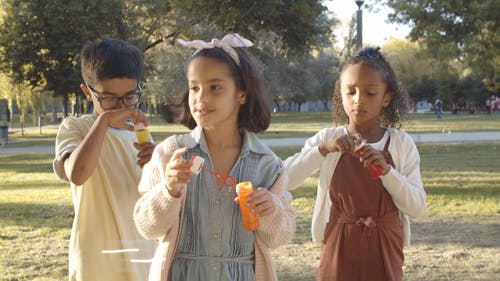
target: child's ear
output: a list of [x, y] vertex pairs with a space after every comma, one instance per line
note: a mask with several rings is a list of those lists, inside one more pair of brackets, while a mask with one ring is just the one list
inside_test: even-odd
[[392, 92], [387, 92], [384, 94], [383, 107], [387, 107], [390, 103], [392, 100], [394, 93]]
[[240, 91], [238, 95], [238, 97], [239, 95], [238, 100], [240, 104], [245, 104], [246, 102], [246, 93], [242, 91]]
[[92, 97], [90, 92], [88, 88], [83, 84], [80, 84], [80, 88], [86, 97], [86, 98], [88, 101], [92, 101]]

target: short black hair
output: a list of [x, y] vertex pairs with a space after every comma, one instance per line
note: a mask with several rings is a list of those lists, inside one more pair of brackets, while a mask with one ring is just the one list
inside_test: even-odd
[[[234, 49], [237, 53], [241, 65], [237, 65], [233, 58], [225, 51], [221, 48], [217, 48], [203, 49], [195, 53], [189, 60], [188, 65], [194, 59], [200, 57], [205, 57], [215, 59], [224, 63], [228, 66], [229, 71], [235, 82], [236, 87], [246, 93], [245, 99], [245, 103], [240, 106], [238, 117], [238, 128], [242, 128], [254, 133], [258, 133], [266, 130], [270, 124], [271, 118], [271, 114], [268, 97], [265, 93], [262, 76], [250, 54], [243, 48], [235, 47]], [[197, 125], [191, 114], [188, 101], [189, 93], [189, 89], [187, 89], [181, 98], [180, 104], [181, 112], [180, 123], [184, 125], [190, 129], [194, 129]]]
[[90, 85], [94, 85], [100, 81], [109, 79], [120, 78], [129, 78], [139, 80], [141, 79], [144, 67], [143, 63], [142, 52], [136, 47], [130, 43], [119, 39], [107, 38], [103, 38], [95, 41], [90, 41], [85, 44], [81, 51], [81, 71], [84, 82]]

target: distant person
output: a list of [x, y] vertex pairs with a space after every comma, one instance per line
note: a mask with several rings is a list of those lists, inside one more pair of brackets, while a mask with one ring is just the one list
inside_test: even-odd
[[59, 178], [70, 182], [75, 214], [69, 243], [69, 281], [141, 281], [147, 278], [148, 266], [140, 263], [132, 263], [131, 259], [150, 259], [154, 253], [154, 244], [150, 241], [143, 239], [136, 229], [133, 219], [133, 209], [139, 196], [137, 188], [140, 178], [142, 166], [150, 160], [155, 145], [151, 141], [138, 145], [133, 123], [148, 123], [145, 115], [136, 108], [141, 96], [140, 80], [143, 69], [142, 52], [130, 43], [115, 39], [103, 39], [85, 44], [81, 52], [81, 69], [84, 83], [80, 87], [87, 99], [93, 103], [93, 114], [79, 117], [69, 117], [63, 120], [56, 137], [55, 158], [53, 162], [54, 171]]
[[492, 101], [490, 97], [489, 96], [486, 100], [485, 104], [486, 106], [486, 108], [488, 115], [491, 115], [492, 111]]
[[490, 114], [493, 114], [496, 108], [497, 109], [498, 109], [498, 105], [499, 101], [497, 97], [496, 96], [492, 94], [490, 97]]
[[[273, 281], [278, 280], [269, 249], [288, 243], [293, 235], [295, 228], [294, 210], [289, 204], [290, 195], [287, 191], [288, 178], [281, 161], [269, 148], [258, 139], [256, 133], [266, 130], [272, 117], [263, 88], [261, 75], [255, 63], [244, 48], [253, 44], [236, 34], [229, 34], [221, 39], [213, 39], [210, 43], [198, 40], [188, 42], [181, 40], [180, 44], [197, 49], [188, 62], [187, 75], [188, 88], [182, 97], [181, 106], [182, 114], [181, 123], [193, 131], [187, 134], [171, 136], [157, 146], [149, 163], [145, 166], [139, 187], [142, 197], [137, 203], [134, 215], [138, 229], [146, 237], [160, 242], [150, 273], [149, 281], [204, 281], [221, 280], [244, 281]], [[254, 190], [247, 203], [255, 206], [255, 210], [261, 225], [252, 231], [243, 230], [241, 209], [235, 201], [237, 197], [234, 184], [246, 181], [252, 182]], [[195, 156], [205, 159], [204, 167], [198, 175], [190, 171]]]
[[337, 82], [333, 99], [333, 114], [337, 122], [346, 122], [344, 126], [325, 128], [307, 140], [302, 150], [285, 161], [285, 167], [290, 177], [289, 188], [293, 189], [301, 185], [312, 174], [319, 170], [319, 179], [312, 223], [313, 240], [322, 243], [317, 281], [349, 281], [353, 280], [388, 281], [401, 281], [403, 276], [404, 246], [410, 243], [410, 230], [409, 217], [420, 217], [426, 209], [426, 196], [421, 178], [419, 152], [411, 137], [399, 129], [402, 115], [407, 113], [406, 102], [400, 91], [394, 72], [378, 48], [365, 48], [344, 64]]
[[437, 98], [434, 103], [436, 118], [437, 120], [441, 120], [442, 118], [442, 101], [438, 98]]

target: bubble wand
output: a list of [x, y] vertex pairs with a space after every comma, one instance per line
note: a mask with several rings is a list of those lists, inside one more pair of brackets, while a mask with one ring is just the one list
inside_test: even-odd
[[223, 181], [225, 185], [231, 188], [236, 186], [236, 180], [234, 176], [228, 175], [221, 175], [221, 174], [209, 169], [205, 167], [204, 163], [205, 159], [199, 156], [192, 156], [192, 160], [193, 164], [190, 169], [191, 172], [196, 175], [200, 173], [202, 171], [200, 170], [205, 170], [213, 175], [218, 179]]
[[[367, 167], [370, 173], [371, 178], [373, 179], [377, 179], [382, 175], [383, 175], [385, 171], [384, 168], [378, 165], [374, 165], [368, 162]], [[359, 136], [359, 137], [360, 138], [356, 137], [355, 142], [354, 154], [359, 157], [361, 157], [361, 153], [363, 149], [363, 148], [367, 143], [366, 139], [365, 139], [359, 134], [355, 134]], [[347, 130], [344, 126], [344, 133], [347, 135], [351, 135]]]

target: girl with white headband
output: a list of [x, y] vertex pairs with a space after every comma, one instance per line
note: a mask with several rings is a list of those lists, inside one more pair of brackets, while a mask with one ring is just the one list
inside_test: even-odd
[[[250, 56], [243, 48], [251, 46], [252, 42], [235, 34], [228, 34], [222, 40], [214, 39], [209, 43], [198, 40], [189, 42], [179, 40], [181, 44], [197, 50], [189, 60], [187, 70], [188, 88], [182, 97], [181, 123], [193, 131], [187, 134], [171, 136], [157, 146], [150, 161], [144, 168], [139, 190], [142, 196], [136, 205], [134, 216], [139, 232], [149, 239], [157, 239], [160, 243], [151, 267], [149, 280], [176, 280], [272, 281], [277, 279], [269, 249], [287, 243], [293, 235], [295, 228], [294, 210], [289, 204], [291, 196], [286, 190], [288, 179], [279, 158], [254, 135], [264, 131], [270, 124], [270, 111], [267, 98], [263, 91], [262, 78]], [[254, 190], [249, 199], [249, 205], [255, 205], [254, 211], [258, 216], [261, 225], [254, 231], [245, 231], [242, 226], [242, 218], [234, 185], [245, 181], [252, 182]], [[190, 169], [196, 156], [205, 159], [202, 169]]]

